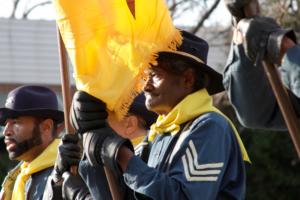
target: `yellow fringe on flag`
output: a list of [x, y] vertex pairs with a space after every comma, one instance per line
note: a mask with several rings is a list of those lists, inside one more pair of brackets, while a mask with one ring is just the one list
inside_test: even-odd
[[173, 50], [181, 43], [182, 38], [180, 32], [173, 25], [167, 6], [163, 0], [135, 0], [135, 17], [133, 16], [128, 7], [126, 0], [86, 0], [82, 1], [78, 0], [55, 0], [53, 1], [57, 16], [57, 23], [69, 56], [74, 68], [74, 76], [78, 90], [82, 90], [101, 100], [106, 103], [109, 110], [116, 112], [118, 117], [123, 116], [127, 111], [133, 99], [143, 88], [145, 77], [144, 70], [148, 67], [150, 63], [155, 64], [156, 53], [160, 51]]

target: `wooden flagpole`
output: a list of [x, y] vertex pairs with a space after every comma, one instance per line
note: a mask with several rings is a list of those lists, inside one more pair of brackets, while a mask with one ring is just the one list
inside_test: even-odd
[[[60, 33], [58, 28], [57, 27], [58, 48], [59, 52], [60, 70], [61, 77], [62, 93], [64, 110], [64, 114], [65, 126], [67, 134], [75, 134], [75, 130], [73, 128], [70, 123], [69, 116], [71, 104], [71, 96], [70, 87], [69, 74], [65, 47]], [[112, 197], [113, 200], [121, 200], [123, 194], [122, 194], [118, 184], [116, 178], [113, 174], [110, 169], [105, 166], [103, 166]], [[77, 174], [77, 166], [72, 166], [71, 169], [71, 173], [76, 174]]]
[[[69, 77], [68, 65], [67, 60], [65, 47], [61, 37], [58, 27], [57, 29], [58, 47], [59, 57], [60, 69], [61, 85], [63, 102], [64, 114], [64, 120], [66, 132], [68, 134], [75, 134], [75, 130], [73, 128], [70, 123], [69, 116], [71, 104], [71, 91]], [[77, 166], [72, 166], [71, 169], [71, 173], [76, 174], [77, 174]]]
[[284, 119], [289, 132], [291, 138], [298, 156], [299, 159], [300, 157], [300, 129], [299, 122], [297, 118], [296, 114], [289, 97], [286, 88], [284, 88], [283, 84], [278, 74], [277, 67], [273, 64], [270, 63], [266, 61], [263, 61], [263, 67], [267, 76], [273, 91], [276, 98]]

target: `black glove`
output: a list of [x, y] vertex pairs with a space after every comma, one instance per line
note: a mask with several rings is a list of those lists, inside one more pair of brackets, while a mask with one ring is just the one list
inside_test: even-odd
[[84, 152], [87, 158], [92, 166], [101, 165], [103, 164], [111, 169], [116, 176], [119, 177], [121, 173], [116, 160], [117, 154], [119, 149], [123, 144], [133, 151], [133, 146], [129, 140], [122, 137], [117, 134], [106, 124], [106, 127], [99, 129], [90, 131], [83, 134], [83, 138]]
[[77, 91], [74, 95], [73, 97], [70, 115], [72, 125], [77, 132], [79, 133], [83, 133], [87, 131], [104, 127], [106, 119], [108, 115], [106, 111], [106, 107], [105, 103], [98, 99], [92, 96], [85, 92], [81, 91]]
[[225, 4], [232, 16], [235, 18], [237, 22], [243, 18], [245, 18], [244, 7], [252, 0], [225, 0]]
[[288, 30], [283, 29], [278, 25], [274, 19], [265, 17], [258, 16], [250, 19], [242, 19], [238, 24], [238, 30], [242, 33], [243, 37], [243, 44], [245, 51], [246, 55], [252, 62], [256, 64], [266, 58], [269, 62], [274, 63], [279, 63], [281, 43], [282, 39], [285, 35], [296, 41], [296, 38], [294, 34]]
[[54, 182], [56, 182], [60, 181], [62, 176], [64, 172], [69, 171], [71, 166], [76, 165], [80, 162], [81, 156], [82, 154], [80, 145], [78, 144], [79, 138], [77, 134], [67, 134], [62, 137], [62, 141], [58, 148], [57, 160], [56, 161], [54, 168], [54, 174], [53, 178]]
[[66, 172], [63, 174], [64, 182], [63, 180], [62, 191], [62, 195], [64, 199], [71, 200], [92, 200], [89, 190], [85, 183], [80, 176], [81, 175], [74, 175], [68, 172]]

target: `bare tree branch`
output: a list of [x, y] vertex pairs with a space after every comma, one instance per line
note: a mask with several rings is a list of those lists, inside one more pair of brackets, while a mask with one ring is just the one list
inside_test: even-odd
[[170, 5], [169, 9], [171, 13], [172, 18], [175, 14], [178, 7], [179, 6], [183, 4], [184, 3], [186, 3], [186, 0], [183, 0], [179, 1], [173, 0], [171, 6]]
[[28, 15], [35, 9], [38, 7], [43, 6], [49, 4], [51, 4], [51, 1], [44, 1], [46, 2], [42, 2], [35, 5], [30, 8], [26, 11], [25, 10], [22, 16], [22, 18], [23, 18], [27, 19]]
[[15, 18], [15, 14], [17, 9], [20, 2], [20, 0], [15, 0], [13, 4], [13, 8], [11, 14], [9, 18], [12, 18], [10, 19]]
[[222, 47], [229, 46], [231, 43], [231, 38], [229, 36], [232, 30], [232, 28], [231, 26], [227, 26], [229, 27], [225, 27], [223, 30], [219, 30], [215, 32], [213, 31], [209, 32], [211, 33], [211, 35], [208, 39], [207, 37], [207, 41], [210, 41], [209, 46], [212, 47]]
[[229, 26], [227, 27], [226, 27], [222, 30], [217, 31], [212, 33], [212, 35], [206, 40], [210, 41], [213, 41], [220, 37], [223, 37], [228, 35], [232, 29], [232, 28], [233, 27]]
[[191, 31], [193, 33], [199, 32], [198, 31], [202, 26], [205, 20], [208, 19], [211, 14], [216, 8], [220, 2], [220, 0], [215, 0], [214, 4], [212, 6], [203, 16], [197, 24]]
[[180, 13], [175, 13], [174, 11], [172, 18], [173, 16], [173, 19], [179, 18], [183, 16], [186, 11], [190, 11], [190, 8], [188, 7], [183, 8], [182, 6], [181, 11]]

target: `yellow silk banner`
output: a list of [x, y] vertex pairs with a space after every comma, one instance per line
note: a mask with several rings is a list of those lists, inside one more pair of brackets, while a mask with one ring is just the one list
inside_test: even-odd
[[133, 99], [142, 89], [145, 78], [144, 71], [151, 63], [155, 64], [155, 56], [158, 51], [175, 50], [176, 46], [180, 45], [182, 38], [179, 31], [173, 25], [166, 3], [162, 0], [135, 0], [135, 18], [132, 14], [128, 7], [126, 0], [53, 0], [57, 16], [57, 23], [69, 56], [74, 68], [74, 76], [78, 90], [82, 90], [105, 102], [109, 110], [116, 112], [119, 117], [123, 115], [127, 110]]

